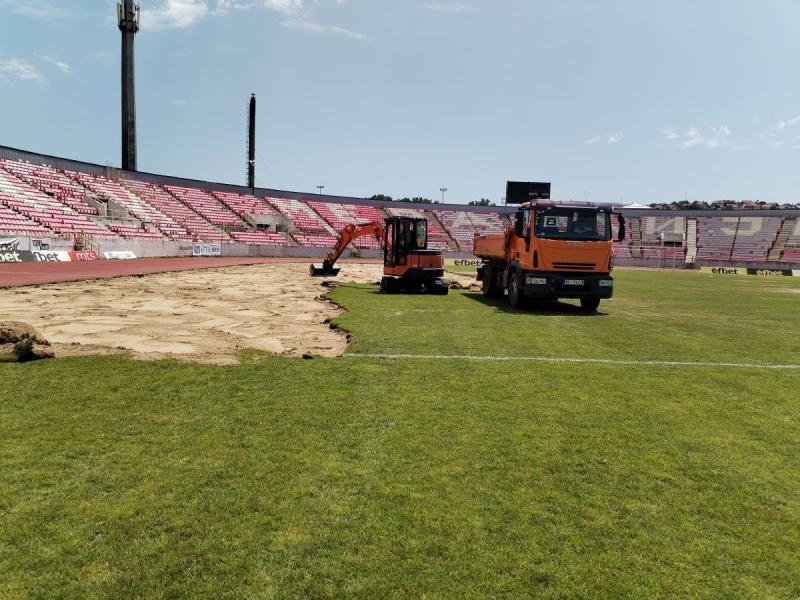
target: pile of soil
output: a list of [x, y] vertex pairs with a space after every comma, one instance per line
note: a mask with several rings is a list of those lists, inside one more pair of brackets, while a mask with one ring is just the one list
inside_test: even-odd
[[49, 343], [34, 327], [26, 323], [14, 321], [2, 321], [0, 325], [0, 355], [10, 356], [19, 362], [51, 358], [55, 356]]

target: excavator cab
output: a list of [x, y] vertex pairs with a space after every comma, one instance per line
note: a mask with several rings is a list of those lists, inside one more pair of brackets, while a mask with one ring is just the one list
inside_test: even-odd
[[441, 278], [444, 272], [441, 251], [428, 249], [428, 221], [423, 218], [401, 217], [391, 217], [385, 220], [386, 239], [384, 245], [384, 276], [381, 281], [381, 289], [386, 292], [409, 291], [418, 291], [423, 290], [438, 294], [447, 294], [448, 287]]

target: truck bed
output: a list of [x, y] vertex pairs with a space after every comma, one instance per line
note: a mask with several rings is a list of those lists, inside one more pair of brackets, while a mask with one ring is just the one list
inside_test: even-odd
[[474, 239], [473, 246], [474, 254], [478, 257], [486, 260], [493, 259], [505, 259], [505, 233], [499, 233], [497, 234], [476, 234]]

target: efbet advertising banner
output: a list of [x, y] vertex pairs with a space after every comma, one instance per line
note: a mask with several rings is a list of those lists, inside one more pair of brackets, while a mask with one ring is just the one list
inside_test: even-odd
[[730, 276], [760, 276], [765, 277], [800, 276], [800, 271], [796, 270], [755, 269], [748, 268], [728, 267], [701, 267], [701, 272], [715, 275]]
[[34, 262], [70, 262], [71, 258], [70, 253], [66, 251], [41, 251], [33, 250], [31, 253]]
[[473, 258], [461, 259], [446, 258], [444, 261], [445, 266], [468, 267], [473, 267], [477, 269], [483, 262], [482, 260], [476, 257], [471, 257]]
[[32, 254], [28, 251], [20, 250], [15, 250], [13, 251], [0, 251], [0, 264], [33, 262]]

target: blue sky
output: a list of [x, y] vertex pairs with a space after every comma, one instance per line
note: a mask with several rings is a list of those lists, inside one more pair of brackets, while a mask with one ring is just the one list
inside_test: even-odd
[[[800, 202], [800, 3], [795, 0], [680, 0], [664, 1], [620, 0], [142, 0], [143, 30], [137, 37], [137, 83], [140, 170], [244, 184], [246, 106], [251, 91], [258, 96], [258, 185], [311, 192], [321, 183], [329, 194], [440, 197], [439, 188], [448, 187], [447, 202], [465, 202], [482, 197], [500, 200], [507, 179], [552, 180], [554, 197], [647, 203], [683, 199], [754, 198], [782, 202]], [[115, 3], [107, 0], [0, 0], [0, 144], [95, 162], [119, 165], [119, 35], [115, 23]]]

